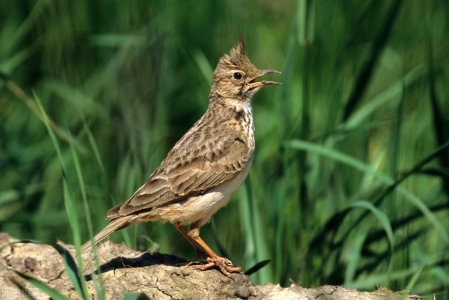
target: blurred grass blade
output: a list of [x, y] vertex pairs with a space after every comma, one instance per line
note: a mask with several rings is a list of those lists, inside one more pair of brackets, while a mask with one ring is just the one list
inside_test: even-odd
[[[392, 259], [394, 252], [395, 246], [395, 242], [392, 227], [389, 219], [387, 215], [377, 208], [371, 203], [367, 201], [360, 200], [355, 202], [356, 203], [351, 204], [351, 207], [357, 207], [364, 208], [370, 211], [377, 218], [387, 237], [389, 244], [389, 264], [388, 270], [391, 271], [393, 259]], [[345, 280], [349, 280], [351, 283], [356, 273], [356, 269], [351, 258], [348, 265], [348, 272], [346, 273]], [[360, 251], [356, 254], [360, 255]], [[348, 230], [348, 235], [350, 231], [352, 231]]]
[[[240, 216], [240, 222], [242, 223], [245, 240], [245, 263], [247, 266], [263, 260], [267, 257], [270, 257], [267, 244], [265, 238], [266, 224], [264, 224], [260, 211], [256, 202], [256, 198], [252, 189], [253, 181], [253, 177], [250, 175], [245, 184], [239, 188], [239, 194], [240, 198], [239, 202]], [[257, 282], [264, 283], [270, 282], [272, 279], [272, 274], [271, 269], [267, 268], [256, 274], [257, 278]]]
[[60, 254], [63, 259], [64, 265], [69, 278], [78, 294], [78, 295], [82, 296], [83, 299], [87, 299], [87, 287], [83, 287], [83, 282], [80, 278], [77, 266], [73, 258], [67, 249], [56, 243], [52, 243], [51, 246], [55, 248], [58, 253]]
[[[434, 130], [437, 140], [438, 145], [442, 145], [449, 140], [449, 122], [447, 121], [443, 112], [444, 110], [439, 103], [436, 88], [435, 77], [432, 56], [432, 50], [429, 59], [428, 64], [430, 68], [428, 77], [429, 83], [429, 97], [431, 106], [432, 118]], [[441, 162], [444, 163], [442, 167], [449, 167], [449, 162], [448, 164], [449, 157], [448, 153], [443, 153], [447, 155], [441, 155]]]
[[26, 19], [22, 22], [20, 27], [15, 30], [15, 36], [11, 38], [10, 42], [3, 46], [6, 48], [3, 50], [8, 52], [12, 49], [24, 39], [26, 35], [33, 31], [34, 28], [39, 21], [39, 18], [43, 15], [45, 15], [45, 9], [47, 5], [51, 3], [51, 0], [39, 0], [32, 3], [35, 3], [32, 9]]
[[[374, 205], [380, 205], [388, 195], [394, 191], [399, 185], [401, 183], [406, 179], [413, 174], [418, 172], [428, 163], [439, 156], [442, 152], [449, 148], [449, 141], [447, 143], [438, 148], [426, 157], [414, 165], [411, 169], [404, 173], [392, 184], [387, 187], [384, 192], [379, 195], [378, 197], [373, 200]], [[367, 213], [364, 213], [353, 222], [353, 226], [357, 226], [367, 215]], [[351, 229], [350, 227], [347, 232], [343, 235], [342, 240], [344, 240], [346, 236], [348, 236]], [[439, 209], [433, 210], [435, 209], [428, 209], [425, 206], [424, 211], [438, 211]], [[443, 206], [437, 205], [437, 208], [443, 208], [448, 206]], [[441, 228], [443, 231], [445, 229]], [[407, 218], [404, 220], [408, 220]], [[411, 196], [414, 197], [414, 195]]]
[[77, 207], [73, 198], [69, 190], [69, 189], [66, 177], [63, 174], [63, 185], [64, 197], [64, 201], [66, 208], [67, 215], [69, 220], [70, 226], [72, 230], [73, 236], [75, 242], [75, 246], [79, 247], [81, 244], [81, 235], [80, 231], [78, 214]]
[[[299, 132], [299, 139], [304, 140], [309, 140], [311, 121], [310, 109], [311, 105], [311, 79], [313, 71], [313, 64], [310, 58], [313, 50], [314, 30], [314, 1], [306, 0], [300, 0], [298, 4], [298, 42], [301, 48], [301, 61], [302, 65], [301, 70], [301, 87], [302, 91], [301, 96], [301, 106]], [[307, 164], [307, 152], [299, 156], [294, 156], [290, 153], [285, 155], [284, 164], [289, 165], [296, 164], [299, 171], [297, 174], [297, 182], [299, 189], [298, 205], [304, 210], [309, 210], [312, 202], [309, 198], [308, 186], [306, 182]], [[293, 157], [297, 162], [289, 158]]]
[[370, 98], [368, 102], [352, 113], [343, 126], [343, 130], [354, 130], [361, 127], [369, 120], [368, 118], [375, 112], [382, 107], [394, 97], [399, 96], [403, 92], [404, 88], [409, 87], [425, 75], [428, 69], [426, 63], [421, 63], [406, 74], [398, 81], [383, 90], [371, 98]]
[[406, 299], [409, 294], [411, 290], [416, 284], [424, 268], [424, 265], [423, 265], [415, 272], [407, 285], [404, 290], [399, 300], [403, 300]]
[[352, 114], [358, 104], [362, 99], [367, 87], [371, 80], [376, 65], [390, 35], [394, 22], [397, 18], [402, 0], [394, 0], [390, 7], [382, 27], [377, 34], [372, 47], [370, 54], [362, 68], [354, 83], [352, 91], [348, 99], [343, 112], [343, 122], [345, 122]]
[[[338, 52], [338, 56], [335, 62], [334, 69], [337, 73], [342, 68], [347, 54], [350, 49], [351, 45], [354, 44], [357, 36], [357, 32], [361, 28], [358, 26], [353, 26], [346, 31], [345, 36], [341, 48]], [[355, 24], [362, 24], [369, 16], [371, 14], [375, 4], [377, 4], [377, 0], [371, 0], [367, 1], [364, 1], [363, 7], [358, 11], [356, 12], [357, 14], [355, 21]]]
[[377, 219], [387, 235], [390, 246], [390, 251], [393, 252], [394, 246], [394, 240], [392, 228], [389, 220], [386, 214], [385, 214], [371, 203], [370, 202], [361, 200], [362, 201], [357, 201], [349, 206], [354, 207], [358, 207], [367, 209], [372, 212]]
[[267, 259], [259, 262], [255, 265], [243, 273], [246, 275], [249, 276], [255, 273], [267, 265], [271, 262], [271, 259]]
[[[87, 196], [86, 188], [80, 164], [76, 150], [73, 145], [73, 143], [70, 143], [73, 160], [76, 173], [81, 193], [84, 210], [85, 219], [86, 219], [89, 236], [93, 238], [93, 232], [92, 217], [88, 201]], [[103, 282], [101, 274], [99, 276], [99, 281], [96, 275], [93, 280], [95, 288], [99, 299], [104, 299], [105, 295]], [[84, 269], [83, 265], [82, 254], [79, 246], [81, 246], [80, 243], [76, 249], [77, 257], [80, 271]], [[96, 267], [98, 270], [100, 266], [95, 245], [92, 250], [94, 251]], [[78, 236], [82, 236], [81, 235], [78, 222], [78, 217], [74, 215], [74, 220], [76, 223], [77, 228]], [[77, 210], [76, 206], [73, 202], [71, 205], [71, 210]], [[83, 287], [85, 288], [85, 284], [83, 280]], [[64, 192], [68, 189], [64, 188]], [[94, 154], [96, 149], [94, 148]], [[87, 289], [83, 290], [87, 292]], [[87, 126], [87, 124], [84, 125]]]
[[76, 247], [81, 245], [79, 224], [78, 213], [75, 201], [71, 195], [69, 189], [66, 177], [66, 166], [65, 161], [63, 157], [62, 152], [55, 135], [50, 125], [48, 117], [43, 108], [38, 96], [35, 93], [36, 102], [43, 117], [43, 120], [52, 141], [52, 143], [56, 152], [63, 171], [64, 202], [66, 206], [66, 209], [72, 230], [75, 243]]
[[[256, 197], [252, 191], [253, 189], [252, 187], [253, 185], [251, 178], [247, 189], [251, 212], [251, 222], [253, 227], [254, 233], [256, 254], [256, 259], [259, 261], [265, 260], [266, 258], [270, 256], [268, 248], [269, 246], [265, 238], [266, 237], [267, 225], [263, 220]], [[262, 283], [267, 283], [272, 281], [272, 273], [270, 268], [265, 268], [257, 273], [260, 279], [259, 282]]]
[[[31, 58], [39, 51], [39, 47], [41, 47], [41, 41], [36, 41], [35, 43], [24, 49], [16, 53], [6, 61], [4, 62], [0, 62], [0, 64], [2, 71], [7, 72], [5, 73], [11, 74], [26, 63], [27, 60]], [[9, 79], [4, 79], [5, 81]]]
[[[36, 103], [32, 98], [28, 96], [22, 88], [17, 84], [7, 75], [0, 71], [0, 79], [4, 80], [8, 89], [12, 91], [18, 98], [23, 100], [25, 103], [40, 120], [45, 124], [50, 126], [58, 137], [62, 140], [68, 142], [69, 140], [69, 135], [63, 130], [56, 125], [55, 122], [44, 113], [41, 104], [36, 105]], [[79, 141], [75, 141], [75, 144], [78, 150], [84, 154], [88, 153], [87, 149]], [[36, 100], [38, 99], [36, 95], [34, 95]]]
[[150, 300], [150, 299], [147, 295], [143, 293], [133, 292], [134, 293], [129, 293], [125, 294], [122, 300]]
[[238, 190], [239, 198], [238, 204], [239, 206], [239, 212], [240, 222], [242, 227], [241, 230], [242, 230], [245, 243], [245, 248], [244, 256], [245, 262], [251, 265], [256, 262], [255, 245], [256, 244], [250, 216], [251, 216], [251, 210], [249, 198], [249, 191], [247, 191], [249, 185], [247, 180]]
[[[70, 193], [66, 177], [63, 175], [63, 181], [64, 201], [70, 225], [75, 243], [77, 254], [78, 252], [78, 261], [80, 265], [80, 269], [83, 270], [83, 262], [81, 256], [80, 250], [81, 242], [81, 237], [77, 207], [75, 201]], [[78, 293], [83, 296], [84, 299], [86, 299], [87, 291], [87, 287], [84, 278], [80, 279], [78, 272], [77, 267], [73, 259], [66, 249], [53, 245], [58, 252], [62, 255], [66, 269], [70, 279]]]
[[[442, 108], [438, 99], [435, 80], [435, 74], [433, 58], [433, 49], [432, 44], [429, 36], [428, 43], [429, 55], [428, 64], [430, 69], [429, 76], [429, 95], [431, 106], [433, 126], [437, 142], [440, 146], [449, 141], [449, 120], [446, 119]], [[441, 168], [449, 171], [449, 149], [440, 154], [439, 160]], [[442, 176], [443, 184], [443, 188], [447, 196], [449, 196], [449, 176]]]
[[[66, 175], [66, 164], [57, 140], [48, 121], [48, 118], [37, 95], [35, 95], [36, 102], [43, 117], [44, 123], [50, 136], [58, 157], [63, 173], [63, 177], [62, 179], [63, 183], [64, 203], [75, 243], [78, 250], [81, 244], [81, 235], [79, 225], [78, 210], [75, 202], [69, 190]], [[61, 248], [53, 247], [62, 255], [64, 254], [63, 258], [65, 262], [66, 269], [73, 284], [78, 293], [86, 298], [87, 288], [84, 280], [80, 280], [77, 269], [72, 257], [64, 251], [61, 253]], [[79, 258], [81, 269], [82, 267], [82, 259]]]
[[[380, 235], [376, 232], [375, 234], [370, 234], [367, 238], [364, 247], [365, 256], [369, 256], [372, 262], [368, 263], [365, 263], [362, 267], [357, 270], [357, 276], [363, 273], [368, 274], [372, 274], [379, 266], [380, 262], [384, 262], [388, 259], [392, 257], [390, 249], [383, 251], [380, 253], [376, 253], [369, 251], [379, 240]], [[427, 226], [422, 229], [416, 231], [407, 235], [404, 239], [400, 240], [396, 239], [395, 246], [395, 253], [401, 253], [398, 251], [405, 251], [410, 248], [410, 245], [418, 240], [424, 236], [428, 231], [432, 227]], [[393, 265], [391, 264], [392, 260], [390, 259], [390, 263], [386, 274], [389, 274]], [[382, 229], [382, 237], [385, 237], [384, 231]], [[374, 239], [370, 238], [374, 237]]]
[[216, 243], [218, 250], [218, 252], [221, 256], [225, 257], [230, 258], [230, 257], [227, 250], [226, 249], [219, 240], [217, 236], [218, 236], [217, 232], [219, 232], [219, 228], [218, 230], [213, 219], [211, 221], [211, 227], [213, 234], [212, 236], [215, 243]]
[[[313, 252], [323, 250], [321, 246], [326, 236], [331, 235], [329, 236], [334, 237], [336, 232], [338, 232], [345, 219], [351, 211], [348, 207], [335, 213], [327, 220], [325, 224], [314, 236], [311, 240], [309, 247]], [[352, 226], [350, 230], [351, 230], [356, 226]]]
[[[92, 237], [93, 233], [93, 229], [90, 210], [88, 203], [85, 183], [82, 174], [80, 163], [74, 147], [73, 148], [73, 143], [70, 143], [73, 160], [76, 173], [77, 176], [83, 202], [84, 210], [86, 218], [87, 225], [89, 233]], [[74, 218], [73, 216], [73, 221], [77, 223], [72, 226], [76, 226], [74, 233], [76, 233], [80, 236], [81, 235], [79, 227], [79, 221], [77, 213], [77, 208], [72, 197], [70, 197], [70, 210], [68, 210], [68, 213], [74, 211], [75, 213]], [[63, 190], [68, 193], [68, 187]], [[67, 195], [68, 198], [71, 195]], [[66, 185], [63, 186], [66, 187]]]
[[213, 70], [209, 62], [203, 52], [198, 49], [194, 51], [193, 51], [192, 55], [205, 80], [209, 86], [212, 84], [212, 76]]
[[100, 154], [97, 143], [87, 122], [84, 115], [81, 111], [78, 110], [78, 114], [82, 120], [83, 126], [84, 129], [87, 134], [90, 146], [94, 154], [96, 160], [101, 170], [103, 175], [106, 177], [106, 173], [103, 161]]
[[353, 288], [363, 290], [371, 289], [375, 286], [386, 286], [389, 281], [392, 280], [402, 279], [402, 278], [416, 274], [418, 268], [411, 268], [407, 269], [396, 271], [385, 273], [371, 274], [363, 278], [361, 278], [351, 283], [346, 286], [348, 288]]
[[[423, 217], [421, 212], [417, 211], [417, 212], [409, 215], [401, 219], [396, 220], [392, 223], [391, 227], [393, 231], [395, 231], [411, 225], [415, 221]], [[369, 245], [377, 242], [385, 237], [385, 229], [381, 229], [377, 230], [370, 234], [367, 244], [369, 247]], [[409, 237], [413, 237], [415, 239], [420, 236], [413, 236], [417, 233], [411, 234], [409, 232], [406, 239], [401, 242], [403, 243], [409, 239]], [[430, 228], [425, 227], [416, 232], [422, 234]], [[436, 211], [431, 208], [429, 209], [434, 212]], [[395, 250], [397, 245], [395, 242]], [[408, 240], [411, 242], [413, 239]], [[387, 238], [388, 240], [388, 235]]]
[[357, 268], [360, 262], [361, 254], [363, 246], [367, 236], [367, 230], [363, 230], [361, 233], [357, 233], [355, 237], [351, 239], [351, 246], [347, 255], [348, 257], [348, 261], [345, 270], [345, 277], [344, 286], [348, 286], [354, 279], [356, 274]]
[[28, 100], [34, 105], [34, 103], [36, 103], [39, 111], [39, 115], [40, 115], [49, 135], [62, 167], [64, 173], [65, 171], [65, 165], [63, 157], [56, 137], [54, 133], [52, 124], [54, 124], [49, 118], [46, 113], [40, 101], [38, 96], [35, 94], [34, 95], [36, 102], [33, 102], [32, 103], [32, 99]]
[[[370, 166], [354, 158], [333, 149], [318, 145], [309, 142], [297, 140], [294, 140], [286, 142], [286, 146], [294, 149], [306, 151], [325, 156], [334, 160], [348, 165], [380, 180], [384, 183], [390, 185], [394, 185], [395, 181], [388, 176], [371, 168]], [[397, 191], [407, 199], [421, 211], [434, 226], [445, 243], [449, 245], [449, 232], [444, 228], [436, 217], [421, 200], [408, 190], [400, 187], [396, 187]], [[441, 151], [442, 147], [437, 150]], [[448, 145], [444, 145], [446, 148], [449, 144]]]
[[68, 298], [46, 284], [42, 282], [37, 279], [25, 274], [18, 271], [13, 270], [17, 275], [21, 277], [34, 286], [51, 297], [55, 300], [68, 300]]
[[372, 176], [380, 180], [385, 183], [391, 184], [393, 181], [391, 178], [384, 174], [375, 170], [367, 164], [360, 161], [350, 156], [331, 148], [323, 146], [309, 142], [300, 140], [290, 140], [285, 143], [286, 146], [293, 149], [306, 151], [327, 157], [350, 166], [364, 173]]

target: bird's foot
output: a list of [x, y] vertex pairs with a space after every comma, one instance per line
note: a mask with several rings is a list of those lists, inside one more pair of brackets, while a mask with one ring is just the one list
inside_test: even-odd
[[232, 262], [229, 259], [221, 257], [214, 258], [208, 257], [206, 258], [207, 262], [206, 264], [198, 265], [192, 265], [192, 268], [198, 269], [203, 271], [206, 270], [216, 267], [218, 267], [223, 274], [230, 278], [231, 278], [231, 273], [240, 273], [242, 269], [242, 268], [238, 267], [234, 267]]

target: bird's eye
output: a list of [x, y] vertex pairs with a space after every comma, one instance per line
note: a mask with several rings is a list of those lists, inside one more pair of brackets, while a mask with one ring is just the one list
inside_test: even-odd
[[235, 79], [240, 80], [242, 78], [242, 74], [239, 72], [235, 72], [233, 75], [233, 76]]

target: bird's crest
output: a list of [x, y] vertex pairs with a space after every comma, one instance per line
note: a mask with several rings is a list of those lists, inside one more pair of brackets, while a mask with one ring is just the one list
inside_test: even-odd
[[222, 65], [223, 67], [232, 68], [238, 68], [245, 65], [249, 65], [255, 68], [250, 61], [247, 56], [246, 53], [243, 36], [241, 33], [240, 36], [238, 44], [232, 48], [230, 57], [229, 55], [225, 55], [221, 58], [219, 62], [219, 66]]

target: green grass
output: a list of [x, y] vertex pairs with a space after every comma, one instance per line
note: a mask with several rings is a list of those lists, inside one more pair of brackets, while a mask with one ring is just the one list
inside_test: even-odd
[[[220, 1], [199, 3], [172, 1], [86, 1], [68, 2], [41, 0], [18, 3], [7, 0], [0, 2], [0, 70], [15, 82], [0, 81], [0, 230], [20, 239], [60, 240], [78, 245], [86, 241], [106, 224], [104, 217], [110, 207], [129, 198], [158, 165], [170, 148], [206, 110], [212, 72], [220, 56], [235, 44], [241, 31], [244, 35], [248, 54], [253, 63], [260, 68], [281, 70], [283, 74], [271, 77], [282, 82], [282, 86], [268, 87], [253, 98], [256, 133], [256, 155], [249, 178], [235, 194], [230, 204], [215, 215], [211, 223], [202, 228], [202, 236], [215, 250], [222, 249], [234, 263], [247, 269], [268, 258], [272, 262], [251, 276], [254, 283], [276, 282], [287, 285], [292, 281], [306, 287], [327, 284], [339, 284], [369, 290], [381, 285], [426, 296], [436, 294], [438, 299], [449, 299], [448, 255], [449, 235], [449, 107], [448, 94], [449, 58], [448, 9], [445, 1], [291, 1]], [[194, 251], [169, 224], [154, 223], [136, 226], [110, 237], [114, 241], [123, 241], [140, 250], [159, 245], [159, 251], [193, 259]]]

